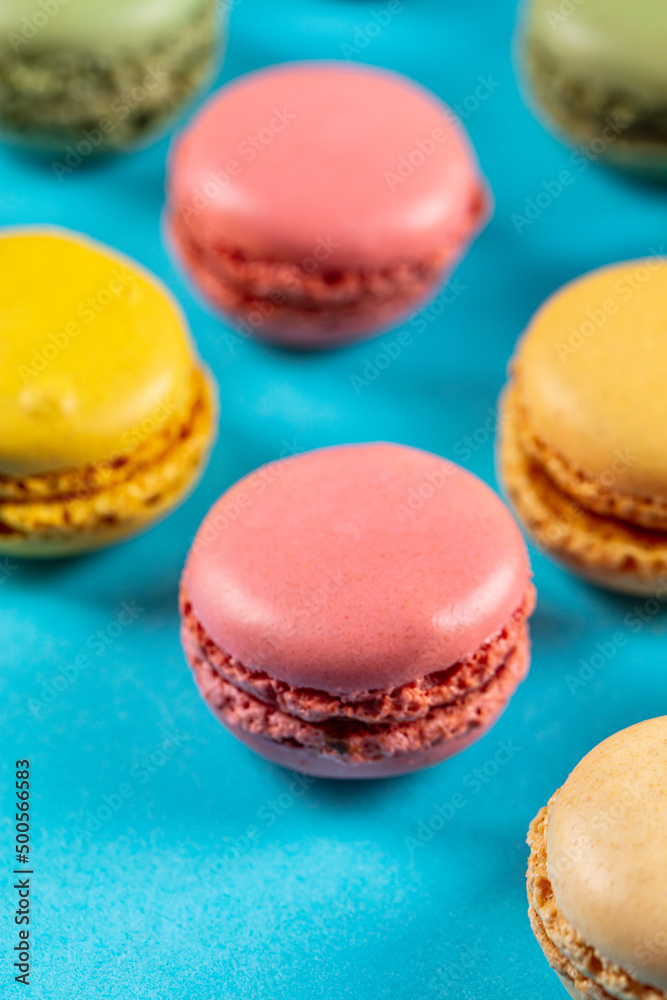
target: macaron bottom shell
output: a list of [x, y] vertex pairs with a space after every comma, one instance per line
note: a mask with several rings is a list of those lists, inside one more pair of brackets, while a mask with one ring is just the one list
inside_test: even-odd
[[463, 751], [486, 735], [494, 726], [507, 707], [508, 701], [501, 702], [493, 713], [488, 716], [482, 725], [472, 727], [463, 733], [422, 750], [394, 755], [363, 763], [349, 764], [334, 756], [324, 756], [306, 748], [274, 741], [257, 736], [238, 726], [231, 725], [221, 712], [212, 705], [197, 668], [193, 667], [199, 690], [215, 718], [237, 739], [247, 747], [269, 761], [291, 770], [315, 777], [345, 780], [384, 778], [400, 776], [439, 764]]
[[503, 713], [506, 706], [504, 704], [485, 725], [425, 750], [355, 765], [347, 765], [331, 758], [320, 757], [302, 748], [281, 745], [252, 735], [237, 727], [232, 727], [224, 723], [229, 732], [250, 749], [271, 762], [290, 770], [314, 777], [338, 780], [358, 780], [397, 777], [437, 765], [463, 751], [487, 734]]
[[[484, 685], [443, 706], [436, 705], [422, 721], [378, 725], [346, 722], [335, 718], [313, 726], [289, 715], [284, 715], [275, 707], [255, 698], [246, 687], [237, 689], [222, 677], [207, 657], [186, 616], [182, 631], [182, 643], [199, 691], [211, 712], [228, 731], [248, 747], [274, 763], [316, 777], [355, 779], [396, 776], [432, 766], [457, 754], [485, 735], [500, 717], [529, 668], [530, 645], [523, 615], [531, 609], [533, 597], [527, 594], [525, 608], [516, 614], [519, 621], [516, 640], [500, 666]], [[420, 737], [424, 746], [414, 746]]]

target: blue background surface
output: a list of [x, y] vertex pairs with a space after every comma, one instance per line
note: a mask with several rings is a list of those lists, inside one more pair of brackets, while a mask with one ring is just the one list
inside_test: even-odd
[[[7, 781], [15, 758], [32, 760], [34, 889], [32, 997], [59, 999], [251, 1000], [497, 998], [528, 1000], [565, 996], [532, 937], [527, 918], [524, 882], [527, 823], [584, 753], [611, 732], [667, 710], [667, 649], [663, 614], [632, 617], [639, 602], [591, 589], [532, 552], [539, 602], [533, 621], [533, 670], [497, 727], [475, 747], [442, 766], [414, 776], [375, 783], [294, 782], [294, 776], [254, 756], [222, 731], [201, 702], [180, 652], [176, 598], [179, 574], [193, 534], [210, 504], [240, 475], [288, 450], [379, 438], [420, 446], [455, 459], [493, 484], [493, 413], [514, 341], [539, 303], [563, 282], [597, 265], [659, 251], [667, 223], [664, 193], [593, 165], [584, 168], [536, 122], [521, 100], [510, 57], [515, 5], [511, 0], [405, 0], [381, 30], [363, 28], [388, 7], [382, 0], [236, 0], [227, 58], [219, 83], [267, 63], [310, 57], [344, 58], [343, 44], [357, 47], [353, 58], [406, 72], [462, 110], [495, 197], [495, 216], [456, 272], [462, 294], [410, 329], [413, 342], [359, 394], [350, 382], [397, 332], [347, 350], [315, 356], [287, 354], [251, 342], [224, 343], [220, 324], [195, 298], [159, 239], [167, 141], [124, 158], [82, 166], [59, 182], [47, 165], [4, 150], [0, 155], [1, 224], [53, 223], [81, 230], [128, 253], [162, 276], [184, 304], [201, 352], [221, 384], [220, 439], [202, 484], [182, 508], [154, 530], [122, 546], [77, 560], [9, 566], [0, 575], [0, 636], [3, 773]], [[3, 784], [1, 898], [11, 901], [11, 794]], [[14, 995], [9, 955], [15, 937], [3, 901], [0, 996]], [[519, 234], [512, 220], [547, 184], [553, 198]], [[91, 665], [64, 684], [48, 706], [49, 686], [83, 650]], [[604, 665], [573, 691], [567, 679], [598, 651]], [[482, 78], [493, 81], [493, 93], [468, 114], [464, 105]], [[112, 638], [124, 601], [136, 608], [137, 619]], [[509, 762], [495, 763], [499, 740], [514, 748]], [[553, 197], [564, 169], [573, 180]], [[618, 631], [627, 642], [609, 646]]]

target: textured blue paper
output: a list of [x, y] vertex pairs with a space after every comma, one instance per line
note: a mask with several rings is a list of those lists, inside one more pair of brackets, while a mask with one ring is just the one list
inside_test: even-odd
[[[195, 529], [211, 503], [237, 477], [284, 452], [349, 441], [387, 439], [432, 449], [493, 482], [493, 411], [514, 342], [540, 300], [565, 281], [595, 266], [657, 251], [667, 231], [665, 192], [580, 162], [541, 129], [521, 100], [509, 56], [515, 4], [509, 0], [401, 0], [399, 8], [382, 0], [237, 0], [233, 7], [228, 58], [219, 82], [265, 64], [298, 58], [347, 56], [406, 72], [462, 110], [495, 196], [495, 217], [454, 275], [462, 293], [410, 329], [414, 341], [359, 394], [350, 383], [397, 333], [331, 355], [289, 355], [245, 341], [230, 351], [217, 320], [200, 307], [159, 239], [167, 140], [132, 156], [83, 166], [59, 182], [47, 165], [4, 151], [0, 155], [0, 222], [53, 223], [82, 230], [131, 254], [166, 280], [183, 302], [202, 353], [221, 384], [220, 440], [203, 483], [182, 509], [148, 534], [122, 546], [77, 560], [11, 567], [0, 579], [0, 635], [3, 777], [17, 757], [32, 759], [34, 805], [33, 997], [49, 1000], [314, 1000], [535, 999], [565, 996], [529, 931], [524, 886], [527, 823], [586, 750], [617, 729], [667, 710], [667, 648], [662, 614], [632, 617], [638, 602], [588, 588], [533, 553], [539, 603], [533, 622], [533, 670], [500, 723], [482, 742], [451, 762], [412, 777], [375, 783], [295, 782], [294, 776], [255, 757], [219, 728], [197, 695], [179, 647], [176, 595], [180, 569]], [[11, 973], [11, 794], [2, 785], [0, 996], [21, 995]], [[51, 705], [37, 709], [53, 682], [82, 650], [91, 665], [63, 683]], [[542, 191], [542, 210], [519, 234], [512, 218]], [[590, 679], [572, 693], [566, 680], [597, 652]], [[139, 616], [127, 627], [116, 625], [124, 602]], [[573, 177], [557, 194], [562, 170]]]

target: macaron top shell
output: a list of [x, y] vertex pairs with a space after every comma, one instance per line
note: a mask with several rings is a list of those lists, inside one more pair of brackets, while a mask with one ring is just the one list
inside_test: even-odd
[[0, 316], [0, 473], [16, 477], [74, 468], [125, 456], [149, 435], [160, 430], [190, 397], [194, 355], [180, 310], [162, 286], [134, 262], [83, 237], [62, 230], [7, 230], [0, 237], [0, 273], [3, 279]]
[[449, 111], [431, 94], [409, 80], [384, 70], [325, 62], [288, 64], [247, 75], [216, 94], [176, 144], [171, 171], [172, 208], [185, 212], [200, 241], [237, 250], [252, 256], [299, 264], [313, 259], [330, 269], [380, 267], [441, 252], [454, 233], [462, 239], [470, 230], [471, 205], [481, 198], [476, 162], [468, 141]]
[[655, 102], [667, 96], [667, 62], [664, 57], [664, 39], [667, 32], [667, 5], [661, 0], [577, 0], [565, 12], [557, 0], [536, 0], [528, 7], [527, 34], [567, 67], [568, 75], [630, 92]]
[[19, 54], [42, 49], [69, 48], [106, 51], [110, 48], [141, 49], [167, 38], [200, 12], [211, 0], [42, 0], [42, 4], [34, 0], [0, 0], [0, 35], [3, 45], [13, 48]]
[[591, 751], [576, 767], [560, 791], [550, 812], [547, 840], [547, 868], [558, 908], [587, 944], [595, 948], [599, 954], [627, 971], [636, 980], [667, 993], [667, 949], [664, 938], [667, 921], [667, 894], [664, 881], [667, 868], [667, 784], [667, 716], [639, 723], [610, 737]]
[[387, 688], [444, 669], [474, 652], [507, 624], [525, 596], [530, 574], [526, 551], [517, 527], [500, 499], [475, 476], [433, 454], [393, 444], [380, 443], [321, 449], [266, 466], [237, 483], [214, 506], [200, 528], [186, 566], [183, 583], [195, 615], [216, 644], [251, 670], [263, 670], [288, 684], [340, 694]]
[[557, 292], [545, 303], [532, 320], [521, 343], [514, 365], [521, 401], [526, 408], [533, 433], [577, 469], [620, 493], [667, 499], [667, 397], [665, 379], [667, 368], [667, 263], [651, 258], [607, 267], [580, 278]]

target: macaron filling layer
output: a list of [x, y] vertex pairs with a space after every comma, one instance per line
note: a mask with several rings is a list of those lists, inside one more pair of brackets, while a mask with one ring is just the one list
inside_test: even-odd
[[486, 210], [486, 197], [480, 186], [471, 198], [467, 213], [463, 213], [458, 230], [453, 229], [438, 251], [396, 261], [390, 265], [354, 269], [323, 265], [315, 269], [280, 259], [255, 255], [225, 245], [223, 237], [219, 242], [203, 241], [198, 237], [197, 226], [189, 225], [187, 208], [173, 209], [170, 219], [171, 234], [180, 254], [197, 278], [206, 296], [223, 311], [246, 318], [251, 328], [268, 326], [288, 333], [292, 327], [306, 326], [316, 317], [327, 314], [323, 333], [347, 329], [351, 320], [356, 321], [358, 332], [380, 326], [417, 306], [431, 294], [457, 259], [465, 242], [479, 226]]
[[504, 396], [500, 452], [504, 480], [512, 503], [523, 522], [540, 544], [584, 572], [591, 570], [641, 578], [649, 581], [667, 574], [667, 532], [647, 525], [662, 524], [662, 500], [621, 494], [571, 468], [563, 458], [535, 435], [516, 389], [513, 385]]
[[189, 402], [156, 431], [147, 435], [132, 452], [87, 467], [19, 477], [0, 475], [0, 547], [13, 542], [63, 541], [101, 530], [112, 532], [136, 521], [139, 526], [148, 517], [153, 517], [193, 484], [193, 477], [210, 445], [212, 417], [211, 389], [203, 372], [195, 371], [192, 377], [192, 389]]
[[[640, 527], [667, 532], [667, 499], [659, 496], [654, 497], [634, 495], [615, 489], [600, 479], [593, 478], [581, 469], [575, 467], [569, 460], [536, 434], [531, 425], [529, 413], [522, 402], [520, 383], [515, 383], [511, 406], [515, 409], [517, 430], [521, 447], [526, 454], [563, 494], [582, 505], [585, 509], [601, 516], [614, 518]], [[612, 461], [623, 461], [622, 456], [613, 456]]]
[[527, 886], [529, 903], [529, 915], [533, 931], [550, 964], [562, 979], [567, 988], [571, 986], [583, 996], [592, 1000], [664, 1000], [665, 994], [656, 988], [637, 981], [628, 972], [607, 959], [583, 940], [578, 932], [566, 919], [557, 904], [547, 868], [547, 841], [549, 818], [559, 792], [556, 792], [531, 823], [528, 836], [530, 851]]
[[271, 678], [264, 672], [252, 672], [216, 645], [197, 619], [184, 588], [181, 593], [182, 637], [186, 654], [204, 699], [217, 717], [232, 730], [239, 729], [263, 740], [300, 748], [353, 765], [422, 750], [486, 727], [496, 718], [528, 670], [529, 648], [527, 621], [534, 604], [534, 590], [531, 584], [523, 601], [506, 626], [472, 656], [424, 678], [383, 691], [352, 692], [346, 697], [294, 686]]

